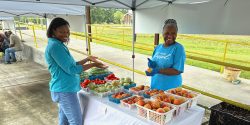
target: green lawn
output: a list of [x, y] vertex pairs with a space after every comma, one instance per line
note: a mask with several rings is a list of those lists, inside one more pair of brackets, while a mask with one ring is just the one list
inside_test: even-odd
[[[225, 41], [230, 42], [227, 47], [226, 62], [250, 67], [250, 36], [230, 35], [196, 35], [178, 34], [177, 41], [183, 45], [185, 49], [187, 54], [200, 57], [212, 59], [222, 61], [223, 59], [225, 45]], [[112, 25], [107, 26], [93, 25], [92, 28], [92, 36], [106, 40], [94, 40], [94, 42], [101, 44], [132, 51], [132, 32], [131, 27], [124, 27]], [[154, 35], [150, 34], [137, 34], [136, 45], [135, 51], [142, 54], [151, 55], [154, 47]], [[208, 69], [219, 72], [221, 67], [220, 65], [213, 64], [190, 59], [187, 59], [186, 64]], [[240, 77], [250, 79], [250, 71], [242, 71]], [[160, 42], [164, 41], [160, 35]], [[130, 46], [118, 45], [120, 44], [125, 44]], [[146, 48], [150, 50], [144, 50], [140, 48]], [[114, 42], [110, 42], [111, 39]], [[223, 40], [224, 42], [219, 42]]]
[[[186, 53], [196, 56], [201, 57], [222, 61], [223, 59], [225, 44], [224, 42], [217, 42], [220, 41], [228, 41], [229, 43], [227, 47], [226, 59], [225, 62], [246, 66], [250, 67], [250, 36], [230, 35], [197, 35], [178, 34], [177, 41], [181, 43], [185, 47]], [[97, 36], [99, 38], [103, 38], [115, 40], [121, 43], [131, 44], [132, 38], [132, 33], [130, 28], [124, 28], [126, 29], [111, 27], [96, 27], [98, 28], [93, 27], [92, 30], [93, 36]], [[154, 35], [146, 34], [137, 34], [136, 45], [153, 49]], [[216, 71], [220, 71], [221, 66], [214, 64], [199, 61], [190, 59], [187, 59], [186, 64], [195, 66]], [[106, 42], [97, 40], [98, 43], [115, 47], [127, 50], [132, 50], [132, 47], [127, 47], [106, 41]], [[250, 71], [242, 71], [240, 77], [250, 79]], [[151, 55], [153, 51], [148, 51], [140, 49], [135, 49], [136, 52], [144, 54]], [[232, 42], [240, 42], [240, 44], [230, 43]], [[160, 41], [161, 42], [163, 41], [161, 36]]]

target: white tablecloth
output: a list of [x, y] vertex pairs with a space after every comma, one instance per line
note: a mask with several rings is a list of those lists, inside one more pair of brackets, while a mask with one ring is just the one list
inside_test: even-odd
[[[109, 101], [107, 97], [105, 98], [96, 97], [86, 93], [82, 90], [79, 94], [80, 103], [83, 111], [84, 125], [152, 125], [157, 123], [155, 123], [144, 119], [136, 114], [136, 110], [131, 110], [128, 108], [123, 107], [119, 104], [115, 104], [115, 103]], [[184, 112], [184, 113], [177, 117], [168, 124], [170, 125], [200, 125], [205, 111], [205, 109], [197, 106], [195, 106], [188, 110]]]

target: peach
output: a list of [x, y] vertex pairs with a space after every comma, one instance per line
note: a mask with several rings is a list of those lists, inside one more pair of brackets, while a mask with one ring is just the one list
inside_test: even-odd
[[173, 104], [178, 105], [182, 104], [180, 103], [182, 102], [178, 99], [174, 99]]
[[150, 95], [151, 94], [150, 91], [146, 91], [145, 94]]
[[190, 94], [187, 93], [182, 94], [183, 97], [186, 97]]
[[180, 102], [181, 103], [185, 102], [185, 99], [183, 98], [179, 98]]
[[156, 101], [152, 102], [152, 106], [151, 104], [152, 108], [156, 109], [160, 108], [160, 102], [159, 101]]
[[165, 113], [165, 110], [162, 108], [158, 108], [156, 111], [156, 112], [161, 113]]
[[176, 88], [175, 90], [178, 92], [182, 91], [182, 88], [180, 87]]
[[145, 104], [144, 107], [148, 109], [152, 109], [151, 105], [149, 104]]
[[128, 103], [128, 100], [123, 100], [124, 103]]
[[122, 95], [117, 95], [115, 98], [119, 99], [122, 98]]
[[162, 100], [164, 99], [160, 96], [157, 96], [156, 99], [161, 101]]
[[152, 72], [152, 68], [148, 68], [146, 71], [150, 73]]
[[186, 90], [181, 90], [181, 93], [184, 94], [188, 93], [188, 91]]
[[187, 98], [191, 98], [195, 97], [195, 95], [190, 93], [190, 94], [187, 95]]
[[169, 95], [169, 98], [172, 102], [175, 98], [175, 97], [171, 95], [170, 97]]
[[130, 100], [129, 102], [128, 100], [128, 104], [133, 104], [134, 102]]
[[137, 103], [138, 105], [143, 106], [145, 105], [145, 102], [143, 100], [139, 100]]
[[183, 93], [180, 92], [176, 93], [177, 95], [182, 96], [182, 94]]
[[144, 90], [148, 90], [150, 87], [148, 86], [144, 86]]
[[138, 88], [139, 90], [143, 90], [144, 89], [144, 85], [139, 85]]
[[143, 100], [143, 97], [138, 97], [138, 100]]
[[171, 103], [171, 100], [168, 98], [166, 98], [162, 101], [169, 103]]
[[133, 98], [135, 99], [130, 99], [133, 100], [135, 102], [139, 101], [138, 98]]
[[176, 92], [174, 89], [169, 91], [171, 92], [169, 93], [175, 94]]
[[134, 87], [129, 89], [133, 90], [131, 91], [136, 91], [136, 88]]
[[166, 106], [166, 107], [163, 108], [165, 112], [171, 111], [170, 110], [170, 108]]

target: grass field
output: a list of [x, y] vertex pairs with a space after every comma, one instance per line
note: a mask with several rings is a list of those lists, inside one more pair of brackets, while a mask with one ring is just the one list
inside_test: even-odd
[[[185, 47], [186, 53], [196, 56], [201, 57], [212, 59], [220, 61], [223, 61], [224, 51], [226, 43], [224, 42], [226, 41], [228, 42], [225, 62], [246, 66], [250, 67], [250, 36], [230, 35], [195, 35], [179, 34], [176, 40]], [[98, 38], [107, 39], [107, 40], [94, 40], [101, 44], [108, 45], [114, 47], [132, 51], [132, 48], [129, 46], [125, 46], [114, 43], [109, 42], [109, 40], [117, 41], [117, 43], [130, 44], [131, 46], [132, 37], [132, 33], [130, 28], [126, 28], [106, 27], [101, 27], [93, 27], [92, 30], [93, 36]], [[137, 34], [136, 45], [140, 46], [134, 50], [137, 52], [143, 54], [151, 55], [152, 53], [154, 41], [154, 35], [146, 34]], [[186, 64], [208, 69], [219, 72], [221, 67], [220, 65], [213, 64], [190, 59], [187, 59]], [[240, 77], [250, 79], [250, 71], [242, 71]], [[145, 47], [152, 50], [148, 50], [138, 49], [141, 47]], [[163, 41], [161, 35], [160, 42]]]
[[[225, 62], [241, 65], [245, 66], [250, 67], [250, 36], [230, 35], [196, 35], [178, 34], [177, 41], [183, 45], [185, 49], [186, 53], [194, 56], [212, 59], [220, 61], [223, 61], [224, 51], [226, 43], [224, 42], [228, 42]], [[110, 25], [106, 26], [94, 25], [92, 27], [92, 36], [100, 40], [95, 39], [94, 42], [101, 44], [132, 51], [132, 32], [131, 27], [125, 27]], [[154, 47], [154, 35], [150, 34], [137, 34], [136, 45], [135, 51], [142, 54], [151, 55], [153, 51]], [[219, 72], [221, 68], [220, 65], [189, 59], [187, 59], [186, 64], [195, 66], [215, 71]], [[250, 71], [242, 71], [240, 77], [243, 78], [250, 79]], [[160, 35], [160, 42], [164, 41]], [[142, 49], [146, 47], [146, 50]]]

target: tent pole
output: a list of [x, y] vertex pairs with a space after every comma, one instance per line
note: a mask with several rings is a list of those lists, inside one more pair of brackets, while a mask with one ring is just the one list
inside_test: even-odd
[[159, 46], [159, 33], [155, 33], [154, 42], [154, 46], [155, 48], [158, 44]]
[[85, 8], [85, 17], [84, 15], [85, 23], [84, 27], [85, 29], [85, 39], [86, 37], [85, 45], [87, 54], [89, 54], [88, 50], [89, 51], [88, 45], [89, 46], [88, 42], [88, 38], [87, 31], [88, 31], [87, 26], [87, 21], [86, 17], [87, 13], [87, 8]]
[[[1, 21], [1, 25], [3, 26], [3, 22], [4, 21], [0, 20]], [[4, 29], [2, 27], [2, 32], [4, 33]]]
[[[15, 33], [16, 34], [17, 34], [16, 29], [15, 20], [13, 20], [14, 27]], [[19, 26], [19, 28], [20, 28], [20, 27]]]
[[44, 18], [45, 18], [45, 22], [46, 30], [44, 31], [47, 31], [47, 15], [45, 13]]
[[134, 47], [134, 45], [136, 40], [135, 27], [135, 10], [132, 10], [133, 16], [133, 34], [132, 47], [132, 52], [133, 66], [133, 82], [134, 80], [135, 75], [134, 77], [135, 73], [134, 75], [135, 62], [135, 57], [134, 50], [135, 52]]
[[43, 18], [39, 18], [41, 27], [41, 30], [43, 30]]
[[22, 33], [20, 27], [20, 16], [19, 18], [18, 26], [19, 28], [19, 32], [21, 40], [23, 40], [22, 35]]
[[90, 42], [92, 42], [91, 27], [91, 21], [90, 17], [91, 19], [90, 14], [90, 6], [86, 6], [85, 8], [86, 12], [85, 10], [86, 16], [85, 14], [86, 18], [87, 32], [86, 30], [87, 34], [87, 36], [85, 36], [89, 39], [87, 40], [88, 42], [88, 54], [91, 55], [91, 47]]

